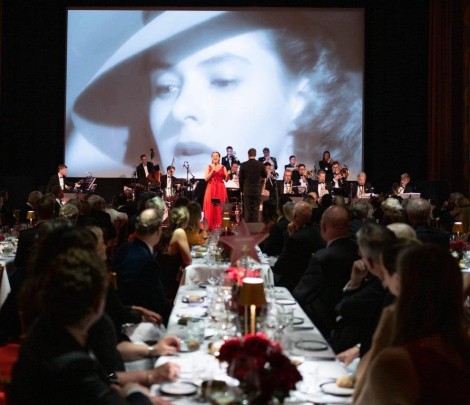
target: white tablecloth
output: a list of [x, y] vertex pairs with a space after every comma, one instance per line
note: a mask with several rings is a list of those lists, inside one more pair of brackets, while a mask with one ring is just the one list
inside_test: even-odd
[[[291, 404], [304, 404], [306, 400], [321, 404], [351, 404], [353, 398], [328, 395], [321, 392], [319, 385], [324, 382], [334, 380], [339, 376], [347, 374], [343, 366], [336, 360], [333, 351], [328, 347], [325, 351], [305, 352], [294, 347], [291, 351], [291, 355], [304, 361], [298, 368], [303, 377], [302, 392], [295, 391], [291, 392]], [[216, 359], [206, 351], [210, 340], [209, 335], [198, 351], [186, 353], [180, 353], [176, 356], [166, 356], [158, 358], [157, 365], [170, 361], [177, 363], [181, 366], [181, 380], [199, 382], [210, 377], [217, 378], [224, 378], [225, 373], [220, 367]], [[207, 311], [205, 300], [200, 304], [188, 304], [183, 302], [183, 297], [197, 295], [206, 296], [206, 290], [196, 285], [183, 285], [179, 289], [167, 329], [169, 334], [178, 336], [184, 340], [187, 335], [187, 327], [177, 323], [181, 316], [198, 317], [204, 316]], [[303, 323], [293, 327], [288, 336], [294, 343], [305, 339], [325, 342], [323, 337], [314, 326], [299, 305], [295, 303], [290, 306], [294, 309], [294, 317], [303, 318]], [[274, 299], [282, 303], [292, 299], [291, 294], [285, 288], [274, 288]], [[183, 397], [179, 398], [169, 398], [176, 404], [188, 405], [200, 403], [193, 397]], [[152, 386], [152, 392], [159, 394], [159, 385]]]

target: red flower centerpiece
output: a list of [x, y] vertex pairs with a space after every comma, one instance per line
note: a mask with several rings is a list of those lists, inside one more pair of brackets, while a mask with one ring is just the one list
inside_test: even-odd
[[[226, 341], [221, 348], [218, 357], [219, 360], [229, 363], [228, 372], [230, 376], [242, 381], [247, 374], [253, 371], [243, 367], [244, 362], [239, 360], [246, 358], [253, 359], [254, 366], [257, 370], [260, 381], [260, 393], [252, 404], [261, 404], [266, 405], [274, 397], [282, 401], [302, 378], [298, 370], [282, 352], [281, 348], [277, 342], [271, 342], [262, 332], [255, 335], [248, 335], [243, 338], [236, 338]], [[230, 366], [235, 363], [235, 367]]]

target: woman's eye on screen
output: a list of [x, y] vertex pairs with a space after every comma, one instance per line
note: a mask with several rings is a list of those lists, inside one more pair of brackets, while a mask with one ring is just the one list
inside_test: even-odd
[[230, 90], [236, 88], [241, 84], [241, 80], [233, 78], [214, 78], [210, 80], [210, 83], [211, 87], [223, 90]]
[[165, 98], [173, 96], [178, 94], [180, 90], [180, 86], [176, 84], [156, 84], [153, 89], [153, 93], [155, 97]]

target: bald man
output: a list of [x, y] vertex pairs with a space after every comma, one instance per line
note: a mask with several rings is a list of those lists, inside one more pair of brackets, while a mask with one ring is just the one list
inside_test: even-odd
[[276, 263], [273, 268], [273, 272], [275, 273], [276, 285], [286, 287], [292, 292], [299, 281], [308, 265], [311, 255], [318, 250], [324, 247], [324, 242], [317, 228], [311, 223], [312, 211], [311, 205], [303, 201], [295, 204], [294, 209], [294, 218], [288, 226], [288, 230], [289, 236], [284, 245], [281, 253]]
[[323, 214], [320, 225], [322, 238], [327, 242], [327, 246], [317, 251], [311, 259], [307, 268], [293, 292], [294, 296], [315, 325], [325, 337], [329, 336], [335, 324], [335, 305], [341, 300], [345, 283], [349, 280], [352, 266], [355, 260], [359, 259], [358, 254], [358, 247], [356, 243], [350, 240], [349, 235], [350, 224], [349, 215], [345, 208], [338, 206], [330, 206]]

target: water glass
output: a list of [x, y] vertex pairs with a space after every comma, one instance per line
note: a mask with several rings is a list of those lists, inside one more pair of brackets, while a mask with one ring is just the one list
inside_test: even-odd
[[187, 323], [188, 341], [192, 342], [196, 342], [200, 344], [204, 339], [205, 328], [204, 325], [204, 320], [201, 318], [189, 318]]

